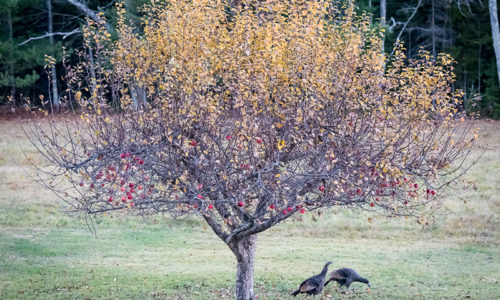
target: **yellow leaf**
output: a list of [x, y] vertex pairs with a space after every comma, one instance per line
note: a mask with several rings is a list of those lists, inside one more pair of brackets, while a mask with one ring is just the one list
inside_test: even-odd
[[280, 151], [285, 147], [285, 141], [283, 140], [278, 140], [277, 146]]

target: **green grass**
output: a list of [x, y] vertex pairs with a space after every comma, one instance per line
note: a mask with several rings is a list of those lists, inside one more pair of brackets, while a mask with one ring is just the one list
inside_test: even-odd
[[[0, 299], [233, 299], [236, 262], [231, 252], [202, 221], [195, 219], [174, 221], [162, 216], [147, 218], [128, 216], [109, 216], [96, 219], [97, 236], [92, 235], [82, 217], [63, 214], [64, 204], [29, 180], [31, 169], [19, 149], [20, 145], [31, 155], [36, 156], [14, 122], [0, 121]], [[321, 217], [309, 214], [300, 220], [289, 221], [259, 235], [256, 256], [255, 293], [262, 299], [284, 299], [305, 278], [319, 272], [326, 261], [331, 259], [333, 268], [350, 266], [371, 280], [372, 287], [369, 291], [364, 284], [353, 284], [351, 293], [339, 292], [332, 284], [322, 294], [323, 299], [498, 299], [500, 294], [500, 185], [500, 123], [484, 121], [480, 123], [488, 149], [483, 158], [463, 180], [477, 184], [477, 189], [456, 190], [443, 199], [443, 208], [423, 227], [408, 219], [389, 219], [364, 212], [341, 209], [325, 211]]]

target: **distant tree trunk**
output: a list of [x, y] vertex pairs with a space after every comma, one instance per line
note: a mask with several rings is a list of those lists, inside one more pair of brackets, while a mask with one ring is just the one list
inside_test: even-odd
[[411, 35], [412, 31], [411, 28], [408, 32], [408, 58], [411, 59], [412, 57], [412, 44]]
[[91, 45], [89, 45], [88, 50], [88, 55], [89, 59], [90, 73], [91, 79], [90, 77], [92, 95], [96, 95], [97, 97], [97, 80], [95, 70], [94, 58], [93, 49]]
[[[380, 22], [382, 26], [385, 30], [386, 22], [386, 15], [387, 9], [386, 4], [386, 0], [380, 0]], [[385, 32], [382, 39], [382, 52], [386, 51], [385, 50], [385, 44], [384, 46], [385, 40]]]
[[256, 298], [253, 293], [254, 277], [254, 259], [256, 247], [257, 235], [253, 234], [242, 239], [234, 242], [229, 245], [230, 248], [235, 255], [237, 260], [236, 289], [236, 300], [252, 300]]
[[435, 0], [431, 0], [431, 4], [432, 8], [431, 16], [432, 20], [431, 19], [432, 33], [432, 54], [435, 59], [436, 57], [436, 39], [435, 32], [436, 34], [435, 23]]
[[[52, 87], [52, 102], [56, 109], [58, 110], [60, 106], [59, 96], [58, 95], [57, 78], [56, 67], [54, 63], [51, 67], [51, 82], [49, 83]], [[51, 56], [54, 57], [54, 39], [52, 34], [53, 32], [53, 18], [51, 0], [46, 0], [46, 2], [48, 13], [48, 26], [49, 40], [51, 48]]]
[[497, 72], [499, 83], [500, 85], [500, 33], [498, 15], [497, 5], [497, 1], [495, 0], [489, 0], [489, 7], [490, 19], [492, 34], [493, 44], [495, 52], [497, 67]]
[[481, 22], [478, 21], [477, 24], [477, 39], [479, 43], [478, 48], [478, 93], [481, 93], [481, 60], [482, 46], [482, 42], [480, 37], [481, 33]]
[[12, 17], [10, 8], [8, 8], [7, 11], [7, 17], [9, 33], [9, 43], [10, 41], [9, 50], [9, 74], [11, 89], [10, 91], [11, 101], [15, 101], [16, 87], [15, 77], [14, 70], [14, 53], [13, 30]]

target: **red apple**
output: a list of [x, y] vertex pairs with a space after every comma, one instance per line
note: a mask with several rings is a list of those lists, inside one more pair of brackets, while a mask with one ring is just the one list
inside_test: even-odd
[[208, 209], [213, 209], [213, 205], [211, 203], [208, 207]]
[[90, 188], [94, 188], [96, 186], [92, 183], [90, 186]]
[[293, 208], [292, 207], [288, 207], [287, 209], [289, 212], [293, 211]]
[[133, 183], [129, 183], [129, 187], [132, 188], [134, 187], [134, 184]]
[[262, 143], [262, 139], [259, 137], [257, 137], [256, 140], [257, 143], [260, 144]]
[[228, 140], [230, 140], [231, 139], [231, 135], [227, 135], [226, 138]]
[[414, 184], [414, 188], [417, 189], [418, 188], [418, 184]]
[[407, 205], [408, 203], [407, 199], [406, 201], [405, 199], [404, 204]]
[[83, 182], [80, 182], [79, 186], [82, 186], [80, 187], [84, 186], [84, 183]]
[[192, 146], [196, 146], [197, 142], [196, 144], [196, 141], [192, 140], [190, 144]]
[[300, 212], [302, 214], [304, 214], [305, 213], [305, 209], [301, 209]]
[[319, 191], [323, 192], [325, 189], [325, 187], [324, 186], [320, 186], [319, 189]]
[[125, 158], [126, 156], [125, 152], [124, 154], [123, 152], [120, 156], [121, 158]]
[[197, 196], [198, 199], [203, 199], [203, 196], [199, 194]]
[[141, 186], [140, 184], [137, 188], [139, 189], [137, 190], [142, 190], [143, 188], [142, 184]]
[[136, 206], [135, 205], [134, 202], [131, 202], [130, 205], [132, 207]]
[[108, 200], [110, 202], [112, 202], [113, 201], [113, 197], [110, 196]]
[[239, 207], [243, 207], [244, 206], [244, 202], [242, 201], [238, 201], [238, 205]]
[[122, 202], [126, 202], [126, 197], [124, 196], [122, 196], [121, 199]]
[[371, 207], [374, 207], [375, 205], [372, 201], [370, 204]]
[[135, 191], [134, 187], [133, 189], [132, 187], [130, 190], [130, 193], [134, 193]]
[[357, 189], [356, 192], [359, 196], [362, 192], [361, 189]]
[[271, 209], [275, 209], [275, 205], [274, 204], [270, 204], [269, 208]]
[[282, 211], [283, 215], [287, 215], [287, 210], [285, 209]]
[[122, 192], [125, 191], [125, 187], [121, 187], [121, 190]]
[[133, 196], [130, 194], [128, 194], [127, 198], [131, 200], [132, 198], [133, 200]]
[[144, 164], [144, 160], [139, 160], [139, 162], [137, 162], [141, 165]]

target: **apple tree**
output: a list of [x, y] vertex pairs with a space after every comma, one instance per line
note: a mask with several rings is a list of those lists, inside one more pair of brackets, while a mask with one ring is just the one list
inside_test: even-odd
[[393, 216], [420, 216], [439, 205], [439, 196], [464, 170], [463, 164], [476, 139], [466, 115], [461, 109], [462, 92], [453, 90], [453, 60], [444, 53], [435, 59], [423, 50], [417, 59], [407, 60], [400, 45], [388, 62], [381, 52], [382, 34], [370, 25], [368, 16], [354, 14], [352, 7], [337, 7], [328, 1], [243, 1], [241, 6], [228, 7], [222, 0], [173, 0], [166, 2], [153, 0], [143, 8], [142, 28], [135, 28], [126, 21], [123, 5], [118, 3], [117, 39], [113, 40], [101, 22], [90, 21], [85, 30], [86, 46], [94, 48], [93, 57], [68, 70], [68, 103], [78, 103], [79, 110], [68, 110], [66, 121], [50, 120], [50, 126], [31, 126], [33, 141], [48, 160], [48, 167], [41, 169], [41, 182], [78, 210], [91, 215], [120, 210], [140, 214], [163, 214], [175, 217], [194, 215], [201, 217], [234, 254], [237, 260], [236, 299], [253, 299], [254, 257], [258, 233], [294, 216], [329, 207], [346, 206]]

